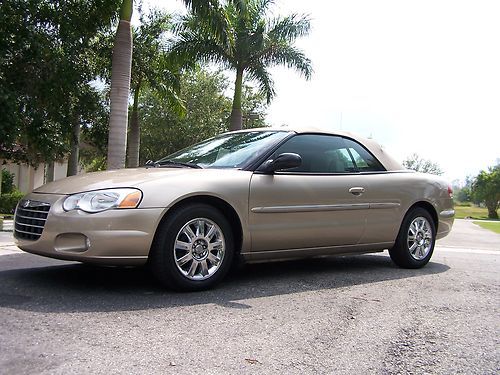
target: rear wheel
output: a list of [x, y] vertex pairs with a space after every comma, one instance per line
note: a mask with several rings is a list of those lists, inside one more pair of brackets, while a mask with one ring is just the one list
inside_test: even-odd
[[220, 281], [226, 274], [232, 262], [234, 250], [234, 242], [231, 227], [224, 215], [214, 207], [203, 204], [191, 204], [180, 208], [173, 212], [160, 226], [151, 250], [150, 259], [150, 264], [156, 278], [166, 286], [177, 290], [188, 291], [202, 290], [210, 288]]
[[391, 259], [399, 266], [405, 268], [419, 268], [425, 266], [429, 261], [433, 252], [435, 244], [435, 233], [436, 231], [434, 222], [428, 211], [420, 207], [415, 207], [408, 212], [403, 220], [397, 239], [393, 248], [389, 249]]

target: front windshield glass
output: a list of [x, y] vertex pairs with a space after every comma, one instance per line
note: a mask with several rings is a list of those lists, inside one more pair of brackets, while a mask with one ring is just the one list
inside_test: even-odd
[[267, 151], [270, 147], [286, 137], [290, 133], [285, 131], [250, 131], [246, 132], [227, 134], [215, 137], [201, 143], [186, 148], [157, 161], [159, 165], [171, 163], [182, 163], [195, 164], [204, 168], [240, 168], [261, 155]]

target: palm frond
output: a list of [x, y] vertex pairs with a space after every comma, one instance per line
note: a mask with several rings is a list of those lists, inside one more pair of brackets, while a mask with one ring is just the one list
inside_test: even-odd
[[271, 77], [269, 73], [266, 69], [265, 65], [257, 64], [247, 68], [248, 73], [247, 78], [257, 82], [259, 87], [259, 91], [266, 96], [267, 103], [269, 104], [275, 95], [274, 82]]
[[194, 31], [186, 31], [169, 48], [169, 53], [171, 57], [177, 64], [182, 65], [191, 62], [211, 63], [211, 62], [223, 65], [223, 66], [233, 68], [230, 64], [232, 59], [217, 41], [207, 35], [203, 36]]
[[183, 0], [184, 4], [186, 5], [193, 15], [205, 20], [205, 22], [210, 28], [219, 41], [224, 45], [231, 46], [234, 42], [231, 36], [226, 32], [229, 28], [229, 19], [224, 9], [218, 0]]
[[268, 34], [269, 38], [276, 41], [285, 40], [290, 42], [300, 37], [308, 35], [310, 30], [310, 20], [308, 16], [304, 15], [293, 14], [283, 18], [277, 18], [272, 21], [269, 29]]
[[269, 7], [275, 3], [275, 0], [252, 0], [251, 3], [252, 13], [254, 13], [262, 17], [265, 14]]
[[310, 79], [313, 71], [310, 59], [305, 56], [304, 52], [286, 42], [279, 43], [271, 43], [260, 57], [261, 63], [265, 66], [282, 65], [296, 70], [307, 79]]

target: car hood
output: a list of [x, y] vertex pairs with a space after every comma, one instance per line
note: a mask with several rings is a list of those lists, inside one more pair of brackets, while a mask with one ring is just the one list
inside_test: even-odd
[[134, 169], [124, 169], [100, 172], [87, 173], [80, 175], [69, 177], [46, 184], [34, 190], [35, 193], [62, 194], [70, 194], [93, 190], [113, 188], [138, 187], [143, 184], [151, 181], [174, 177], [180, 177], [195, 174], [208, 174], [217, 173], [217, 170], [201, 169], [179, 168], [138, 168]]

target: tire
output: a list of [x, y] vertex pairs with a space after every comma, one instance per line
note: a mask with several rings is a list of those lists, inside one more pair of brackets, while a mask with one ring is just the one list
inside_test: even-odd
[[234, 238], [230, 224], [224, 215], [214, 207], [204, 204], [191, 204], [181, 207], [172, 212], [159, 226], [151, 249], [149, 263], [155, 277], [166, 287], [180, 291], [197, 291], [209, 289], [221, 281], [230, 269], [234, 254]]
[[435, 244], [436, 234], [435, 223], [428, 211], [420, 207], [416, 207], [411, 209], [405, 216], [401, 225], [395, 244], [389, 251], [390, 256], [394, 263], [400, 267], [412, 269], [420, 268], [426, 265], [432, 256]]

